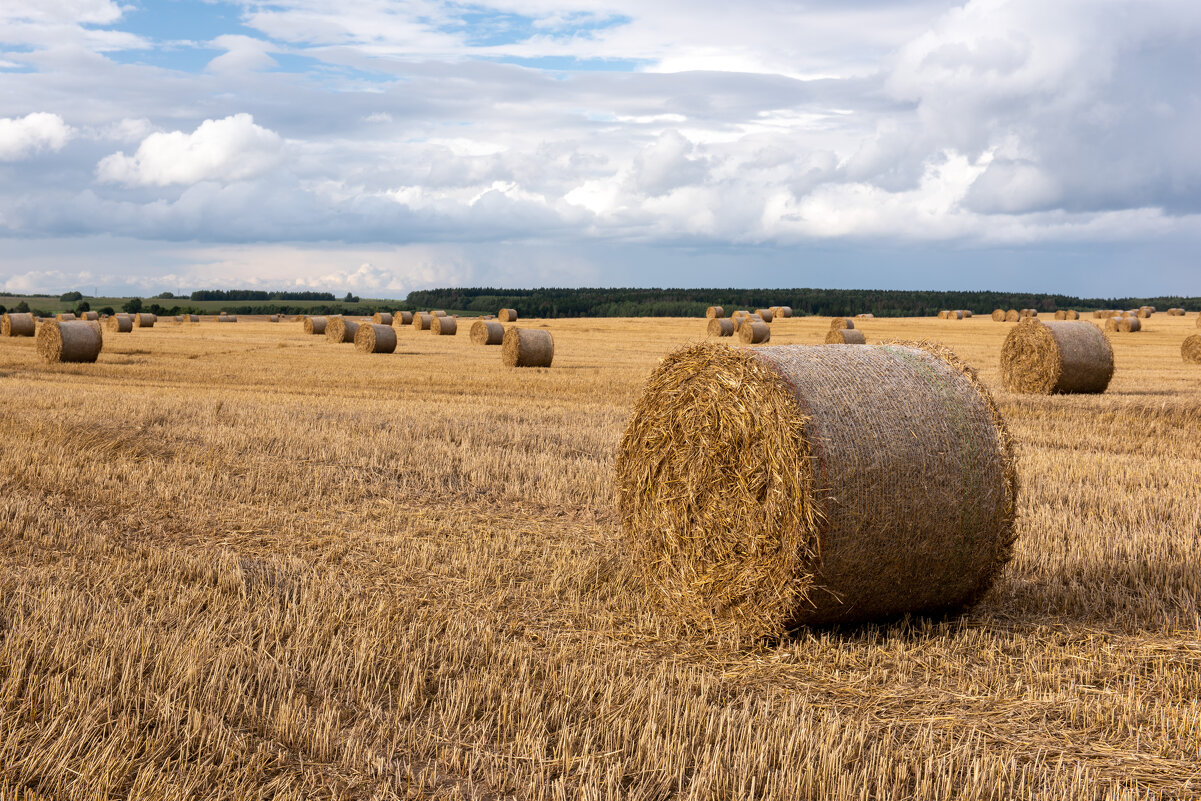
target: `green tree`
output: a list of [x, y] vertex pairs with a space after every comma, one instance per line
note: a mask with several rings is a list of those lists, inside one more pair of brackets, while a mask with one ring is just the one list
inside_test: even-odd
[[60, 295], [59, 300], [65, 302], [72, 302], [82, 300], [83, 296], [79, 291], [72, 291]]
[[30, 308], [25, 300], [21, 300], [17, 305], [14, 310], [15, 312], [22, 313], [30, 313]]
[[131, 298], [122, 305], [122, 311], [133, 314], [141, 312], [143, 305], [142, 299], [138, 297]]

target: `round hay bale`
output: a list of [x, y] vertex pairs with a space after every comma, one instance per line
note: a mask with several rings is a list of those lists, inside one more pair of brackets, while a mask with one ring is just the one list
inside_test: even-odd
[[236, 323], [238, 318], [234, 315], [222, 315], [218, 317], [218, 322], [231, 323]]
[[765, 308], [755, 310], [755, 314], [759, 316], [764, 322], [769, 324], [773, 321], [772, 310]]
[[953, 310], [947, 312], [947, 319], [958, 320], [963, 319], [963, 314], [961, 310]]
[[432, 316], [439, 317], [447, 316], [447, 313], [443, 310], [433, 310], [429, 312]]
[[735, 319], [743, 317], [748, 317], [751, 313], [745, 310], [737, 310], [731, 314], [731, 319]]
[[948, 315], [949, 315], [949, 311], [945, 310], [941, 310], [937, 315], [938, 319], [947, 319]]
[[1021, 320], [1021, 316], [1019, 312], [1015, 309], [1011, 309], [1006, 312], [1005, 322], [1018, 322]]
[[761, 344], [770, 341], [770, 327], [764, 322], [753, 320], [746, 320], [738, 329], [737, 333], [740, 342], [747, 344]]
[[1195, 334], [1187, 336], [1181, 345], [1181, 353], [1182, 357], [1185, 362], [1201, 364], [1201, 335]]
[[841, 317], [831, 319], [829, 327], [829, 330], [854, 329], [855, 327], [853, 318]]
[[434, 315], [423, 312], [418, 312], [413, 314], [412, 327], [419, 331], [429, 330], [433, 321]]
[[310, 316], [303, 319], [303, 328], [306, 334], [315, 335], [324, 335], [328, 324], [328, 318], [324, 316]]
[[1005, 310], [1001, 309], [996, 309], [992, 312], [991, 316], [993, 321], [1004, 322], [1006, 318], [1006, 314]]
[[372, 319], [375, 324], [392, 325], [393, 320], [393, 316], [391, 313], [383, 312], [376, 312]]
[[713, 318], [708, 321], [706, 334], [710, 337], [728, 337], [733, 336], [735, 327], [733, 320], [721, 318]]
[[156, 315], [148, 313], [137, 313], [132, 315], [133, 325], [136, 328], [146, 328], [153, 327], [157, 320]]
[[826, 344], [847, 344], [862, 345], [866, 344], [866, 338], [862, 331], [854, 329], [831, 329], [827, 334], [825, 341]]
[[457, 322], [456, 318], [448, 316], [435, 316], [432, 320], [430, 329], [433, 334], [438, 336], [453, 335], [457, 335]]
[[95, 362], [102, 350], [103, 338], [100, 323], [93, 321], [48, 321], [39, 327], [36, 337], [36, 351], [47, 363], [70, 362]]
[[874, 319], [874, 313], [862, 313], [856, 315], [856, 318], [869, 319]]
[[79, 319], [86, 321], [99, 321], [99, 313], [96, 311], [89, 311], [80, 312]]
[[937, 613], [970, 605], [986, 591], [1011, 555], [1018, 487], [1013, 447], [996, 408], [970, 368], [938, 346], [898, 343], [863, 347], [787, 346], [753, 349], [697, 344], [668, 355], [648, 380], [620, 443], [615, 468], [619, 512], [626, 541], [670, 610], [698, 624], [753, 634], [775, 634], [796, 625], [887, 619], [905, 613]]
[[502, 341], [502, 363], [509, 367], [550, 367], [553, 359], [554, 349], [553, 339], [549, 331], [542, 329], [525, 329], [510, 327], [505, 331]]
[[37, 322], [31, 313], [13, 313], [5, 313], [0, 319], [0, 335], [7, 337], [32, 337], [36, 335]]
[[281, 321], [279, 315], [268, 315], [268, 322], [273, 323], [277, 323]]
[[396, 350], [397, 340], [396, 330], [389, 324], [373, 323], [365, 323], [357, 326], [354, 338], [355, 348], [359, 351], [367, 353], [392, 353]]
[[394, 314], [393, 319], [393, 326], [410, 326], [413, 321], [413, 312], [409, 311], [399, 311]]
[[75, 321], [77, 319], [75, 313], [66, 312], [64, 313], [58, 313], [55, 318], [59, 322]]
[[342, 317], [329, 318], [326, 325], [325, 334], [327, 341], [334, 343], [353, 343], [360, 324], [354, 321], [348, 320]]
[[1011, 330], [1004, 343], [1001, 356], [1001, 370], [1005, 386], [1012, 392], [1031, 394], [1076, 393], [1102, 393], [1107, 388], [1114, 370], [1113, 351], [1106, 337], [1096, 325], [1087, 322], [1069, 321], [1044, 323], [1035, 319], [1023, 322]]
[[791, 318], [793, 315], [793, 311], [790, 306], [778, 306], [779, 312], [778, 317], [785, 319]]
[[1145, 307], [1137, 310], [1136, 313], [1136, 317], [1144, 319], [1150, 317], [1153, 313], [1151, 309]]
[[193, 314], [186, 314], [181, 316], [184, 323], [199, 323], [200, 319], [199, 315]]
[[518, 319], [518, 315], [516, 309], [503, 308], [498, 311], [497, 317], [500, 322], [516, 322]]
[[1125, 333], [1137, 332], [1141, 330], [1141, 320], [1136, 317], [1115, 317], [1107, 318], [1105, 326], [1106, 331]]
[[469, 332], [471, 343], [475, 345], [502, 345], [504, 333], [504, 327], [500, 322], [483, 319], [474, 321]]
[[1170, 316], [1184, 316], [1185, 312], [1184, 308], [1169, 308], [1166, 313]]
[[706, 311], [706, 318], [710, 319], [721, 318], [725, 317], [724, 309], [720, 306], [709, 306]]
[[106, 320], [106, 326], [109, 331], [120, 333], [131, 332], [133, 328], [133, 320], [131, 315], [127, 314], [116, 314]]

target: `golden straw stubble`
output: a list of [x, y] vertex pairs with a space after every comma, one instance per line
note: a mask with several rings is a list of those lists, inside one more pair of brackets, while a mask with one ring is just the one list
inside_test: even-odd
[[397, 340], [396, 332], [391, 324], [371, 323], [365, 323], [359, 325], [355, 333], [354, 340], [355, 348], [359, 351], [367, 353], [392, 353], [396, 350]]
[[1188, 362], [1201, 364], [1201, 335], [1196, 334], [1188, 336], [1183, 342], [1181, 349], [1181, 354], [1184, 361]]
[[1076, 393], [1103, 393], [1107, 387], [1114, 371], [1113, 350], [1103, 332], [1094, 324], [1082, 321], [1043, 322], [1029, 317], [1010, 331], [1002, 347], [1001, 370], [1005, 386], [1012, 392], [1029, 394]]
[[474, 321], [470, 329], [470, 342], [475, 345], [502, 345], [504, 333], [504, 327], [500, 322], [483, 319]]
[[36, 350], [46, 363], [67, 362], [96, 362], [103, 345], [103, 337], [100, 324], [95, 321], [74, 321], [48, 321], [39, 326], [36, 338]]
[[827, 334], [825, 341], [826, 344], [848, 344], [861, 345], [866, 344], [866, 339], [864, 334], [861, 330], [855, 329], [831, 329]]
[[771, 334], [769, 326], [764, 322], [757, 320], [752, 319], [748, 320], [744, 320], [737, 330], [737, 334], [739, 341], [745, 344], [761, 344], [770, 341]]
[[502, 363], [509, 367], [548, 367], [552, 364], [554, 353], [553, 337], [549, 331], [542, 329], [524, 329], [513, 326], [507, 329], [502, 337]]
[[733, 336], [735, 328], [735, 322], [728, 318], [709, 318], [706, 331], [708, 336], [713, 337], [728, 337]]
[[457, 322], [456, 318], [448, 316], [435, 316], [431, 323], [430, 329], [433, 334], [438, 336], [457, 335]]

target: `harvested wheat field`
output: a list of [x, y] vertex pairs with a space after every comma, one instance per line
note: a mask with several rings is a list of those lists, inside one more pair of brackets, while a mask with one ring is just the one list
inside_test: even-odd
[[[700, 319], [521, 320], [522, 327], [554, 335], [553, 368], [513, 370], [465, 336], [437, 337], [398, 325], [396, 352], [370, 357], [249, 316], [232, 326], [154, 326], [107, 338], [95, 364], [42, 362], [32, 337], [0, 339], [0, 367], [7, 393], [0, 435], [0, 797], [35, 799], [556, 799], [1121, 799], [1201, 797], [1201, 372], [1181, 357], [1181, 343], [1198, 325], [1194, 316], [1154, 315], [1137, 336], [1111, 335], [1115, 372], [1104, 394], [1017, 395], [1002, 387], [1000, 348], [1011, 329], [983, 315], [948, 326], [937, 319], [855, 320], [869, 343], [921, 339], [943, 343], [976, 369], [1013, 441], [1018, 488], [1012, 557], [975, 605], [959, 615], [800, 629], [766, 640], [674, 615], [621, 531], [614, 480], [615, 455], [646, 380], [668, 353], [705, 340]], [[771, 346], [824, 343], [830, 318], [788, 317], [770, 324]], [[913, 482], [907, 508], [939, 489]], [[751, 403], [728, 409], [739, 420], [755, 411]]]

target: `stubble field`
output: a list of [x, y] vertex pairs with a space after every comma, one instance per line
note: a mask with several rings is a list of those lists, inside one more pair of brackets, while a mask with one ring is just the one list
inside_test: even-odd
[[[1001, 341], [1012, 326], [987, 320], [864, 320], [867, 337], [941, 340], [979, 369], [1019, 444], [1020, 512], [1015, 560], [979, 606], [962, 617], [799, 632], [778, 642], [720, 642], [686, 630], [661, 611], [625, 556], [611, 489], [612, 456], [643, 380], [665, 352], [703, 335], [703, 320], [530, 320], [556, 336], [553, 369], [505, 370], [497, 349], [404, 329], [395, 355], [366, 355], [303, 333], [298, 323], [160, 324], [126, 334], [108, 333], [97, 365], [41, 365], [28, 338], [0, 342], [0, 799], [265, 798], [1106, 798], [1201, 797], [1201, 368], [1183, 364], [1178, 348], [1197, 320], [1155, 315], [1140, 334], [1112, 334], [1118, 372], [1105, 396], [1026, 397], [1003, 392], [997, 371]], [[820, 344], [829, 321], [813, 317], [774, 322], [771, 344]]]

